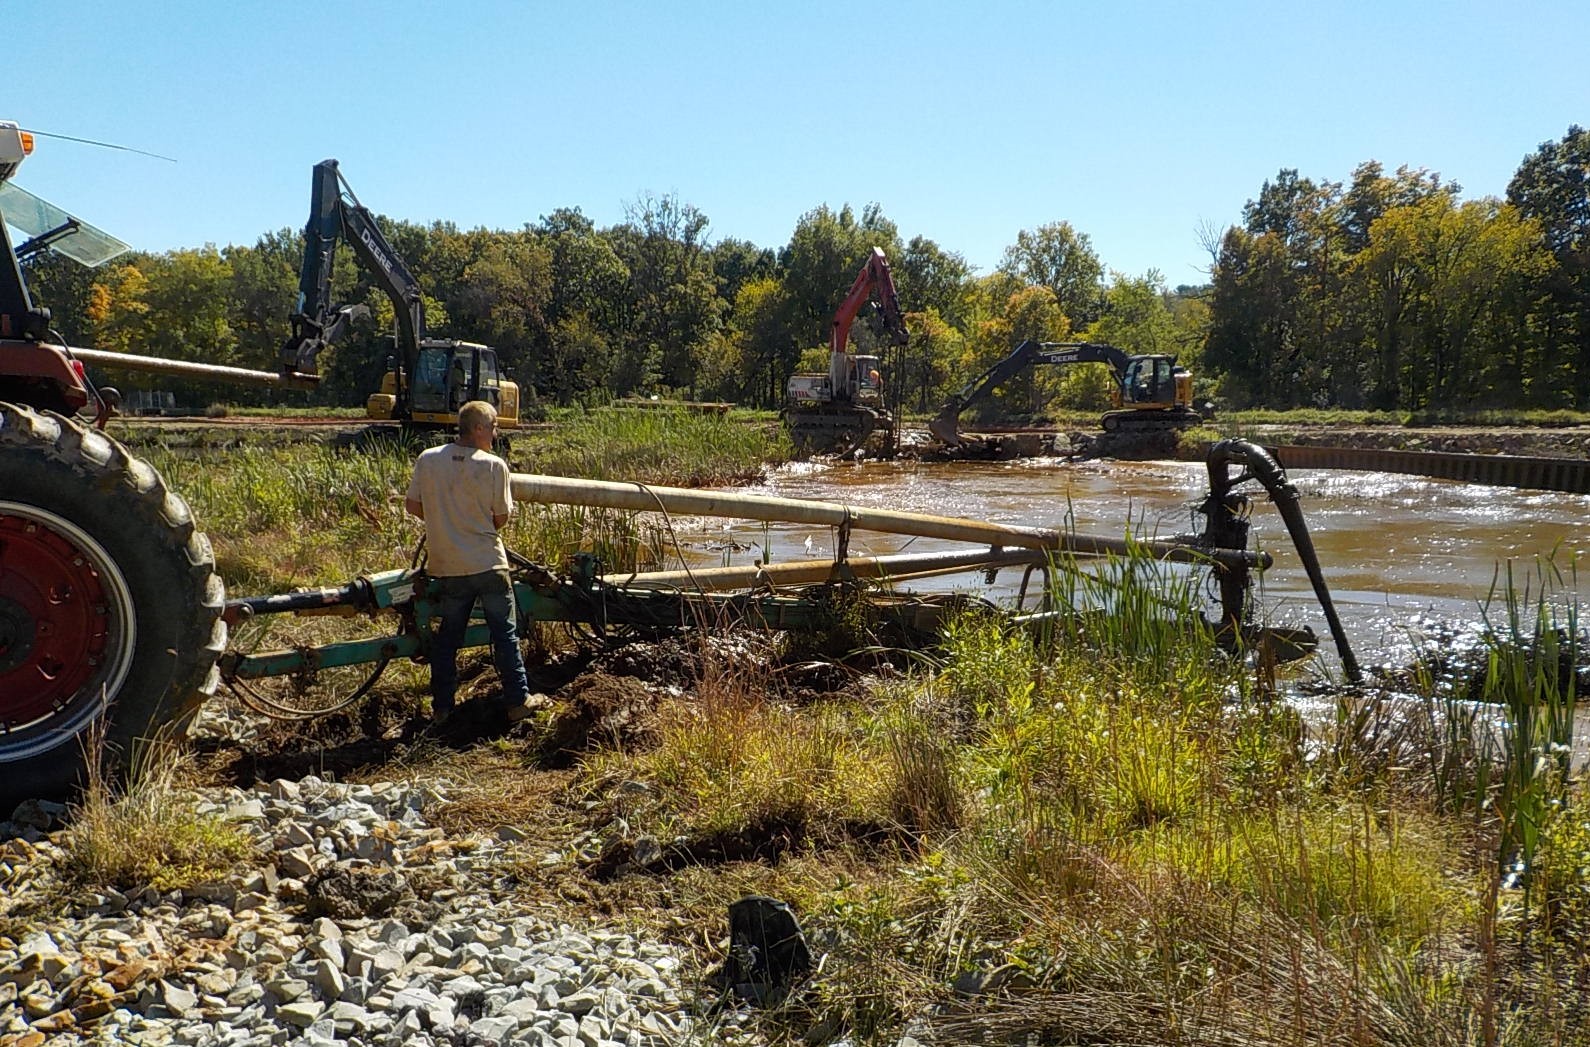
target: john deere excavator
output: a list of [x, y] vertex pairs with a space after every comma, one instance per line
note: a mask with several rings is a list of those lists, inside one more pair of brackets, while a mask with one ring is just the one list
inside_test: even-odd
[[893, 436], [895, 420], [884, 404], [879, 358], [872, 355], [856, 355], [848, 344], [853, 321], [868, 302], [876, 299], [884, 331], [896, 345], [907, 345], [908, 335], [886, 256], [880, 248], [874, 247], [830, 324], [830, 366], [827, 374], [794, 374], [788, 381], [784, 419], [797, 449], [803, 453], [845, 453], [862, 445], [875, 430], [883, 429]]
[[519, 420], [519, 387], [502, 374], [495, 350], [477, 343], [427, 336], [423, 301], [419, 284], [383, 235], [373, 215], [362, 206], [342, 176], [336, 160], [330, 158], [313, 167], [311, 214], [306, 227], [297, 306], [291, 316], [292, 333], [281, 349], [280, 364], [285, 375], [315, 374], [317, 355], [344, 335], [351, 320], [365, 311], [363, 306], [332, 303], [331, 278], [337, 244], [344, 240], [393, 305], [396, 322], [388, 368], [379, 390], [367, 399], [367, 415], [373, 419], [396, 419], [420, 429], [455, 426], [458, 407], [470, 400], [484, 400], [496, 406], [501, 428], [517, 427]]
[[960, 414], [1030, 366], [1101, 362], [1109, 365], [1114, 382], [1113, 409], [1102, 416], [1101, 425], [1106, 432], [1144, 433], [1169, 431], [1196, 426], [1206, 417], [1194, 407], [1192, 396], [1192, 374], [1177, 365], [1175, 356], [1160, 354], [1131, 355], [1109, 344], [1082, 342], [1041, 342], [1026, 340], [1004, 358], [970, 381], [943, 406], [928, 426], [933, 437], [954, 448], [964, 440], [958, 426]]

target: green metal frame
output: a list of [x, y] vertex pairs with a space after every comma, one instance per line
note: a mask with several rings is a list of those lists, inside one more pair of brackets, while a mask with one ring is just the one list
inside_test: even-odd
[[[802, 595], [769, 591], [725, 594], [658, 590], [625, 589], [599, 580], [595, 562], [587, 557], [577, 561], [573, 578], [561, 579], [534, 565], [520, 570], [513, 586], [519, 621], [584, 623], [598, 629], [633, 626], [662, 629], [732, 622], [770, 630], [809, 628], [823, 625], [833, 613], [825, 601]], [[367, 613], [395, 612], [400, 622], [397, 634], [258, 653], [228, 652], [220, 662], [223, 677], [242, 680], [297, 674], [404, 658], [424, 662], [428, 657], [438, 606], [431, 581], [421, 571], [399, 570], [368, 575], [341, 589], [319, 591], [311, 608], [299, 593], [297, 607], [285, 604], [292, 596], [236, 601], [233, 606], [249, 605], [248, 615], [347, 607]], [[875, 618], [915, 633], [934, 633], [952, 602], [934, 598], [896, 597], [868, 601]], [[489, 631], [477, 612], [464, 636], [463, 647], [489, 646]]]

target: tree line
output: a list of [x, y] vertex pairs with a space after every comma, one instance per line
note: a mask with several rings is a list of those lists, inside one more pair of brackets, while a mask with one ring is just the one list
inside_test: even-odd
[[[1133, 353], [1171, 352], [1195, 370], [1199, 394], [1233, 406], [1329, 406], [1398, 409], [1493, 407], [1590, 408], [1590, 133], [1576, 126], [1523, 159], [1503, 198], [1462, 199], [1460, 187], [1428, 171], [1362, 163], [1345, 182], [1317, 181], [1283, 169], [1244, 206], [1240, 223], [1202, 237], [1212, 257], [1208, 283], [1169, 288], [1157, 270], [1135, 276], [1107, 269], [1087, 235], [1063, 220], [1019, 232], [993, 273], [978, 275], [964, 257], [921, 235], [906, 240], [878, 205], [815, 208], [800, 216], [787, 243], [775, 249], [732, 238], [711, 240], [707, 215], [675, 196], [643, 195], [626, 206], [623, 222], [600, 228], [577, 208], [558, 209], [517, 230], [462, 230], [451, 224], [382, 220], [383, 230], [423, 285], [432, 334], [490, 343], [517, 380], [545, 402], [593, 404], [615, 397], [655, 394], [777, 407], [792, 371], [825, 368], [827, 324], [874, 245], [888, 255], [912, 336], [909, 346], [882, 349], [888, 395], [907, 410], [929, 410], [1024, 339], [1107, 341]], [[96, 271], [44, 254], [28, 262], [29, 284], [73, 345], [273, 370], [296, 295], [301, 236], [286, 228], [248, 245], [132, 254]], [[360, 404], [383, 370], [392, 306], [344, 250], [333, 279], [338, 301], [368, 304], [372, 315], [322, 360], [324, 379], [314, 403]], [[1077, 367], [1026, 375], [998, 398], [997, 409], [1032, 414], [1048, 403], [1095, 407], [1109, 390], [1103, 368]], [[191, 395], [235, 402], [303, 402], [304, 394], [191, 388]], [[857, 322], [851, 340], [861, 352], [881, 344], [867, 323]]]

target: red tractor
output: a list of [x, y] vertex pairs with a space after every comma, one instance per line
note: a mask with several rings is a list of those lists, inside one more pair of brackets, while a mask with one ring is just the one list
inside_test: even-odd
[[[101, 264], [127, 247], [9, 182], [33, 146], [33, 136], [9, 121], [0, 124], [0, 382], [0, 819], [21, 798], [62, 794], [81, 779], [88, 757], [90, 730], [100, 732], [106, 752], [125, 762], [146, 736], [159, 729], [180, 733], [216, 684], [215, 662], [225, 646], [224, 593], [207, 537], [198, 530], [187, 505], [151, 466], [101, 431], [116, 402], [115, 390], [95, 388], [83, 360], [110, 357], [139, 369], [234, 380], [282, 381], [270, 373], [74, 350], [52, 329], [50, 311], [34, 306], [19, 259], [47, 247], [89, 264]], [[14, 248], [7, 226], [16, 226], [33, 238]], [[92, 409], [94, 422], [79, 421], [78, 413]]]

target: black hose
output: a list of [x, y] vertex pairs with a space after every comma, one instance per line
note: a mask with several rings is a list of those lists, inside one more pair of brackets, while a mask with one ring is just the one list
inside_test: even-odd
[[[1283, 467], [1264, 447], [1245, 440], [1225, 439], [1212, 445], [1207, 458], [1212, 502], [1223, 503], [1229, 490], [1245, 479], [1255, 479], [1264, 487], [1279, 511], [1303, 563], [1316, 596], [1324, 613], [1348, 680], [1354, 684], [1362, 683], [1362, 675], [1337, 614], [1312, 541], [1299, 505], [1299, 493], [1287, 478]], [[1229, 476], [1229, 465], [1240, 462], [1248, 472], [1233, 478]]]

